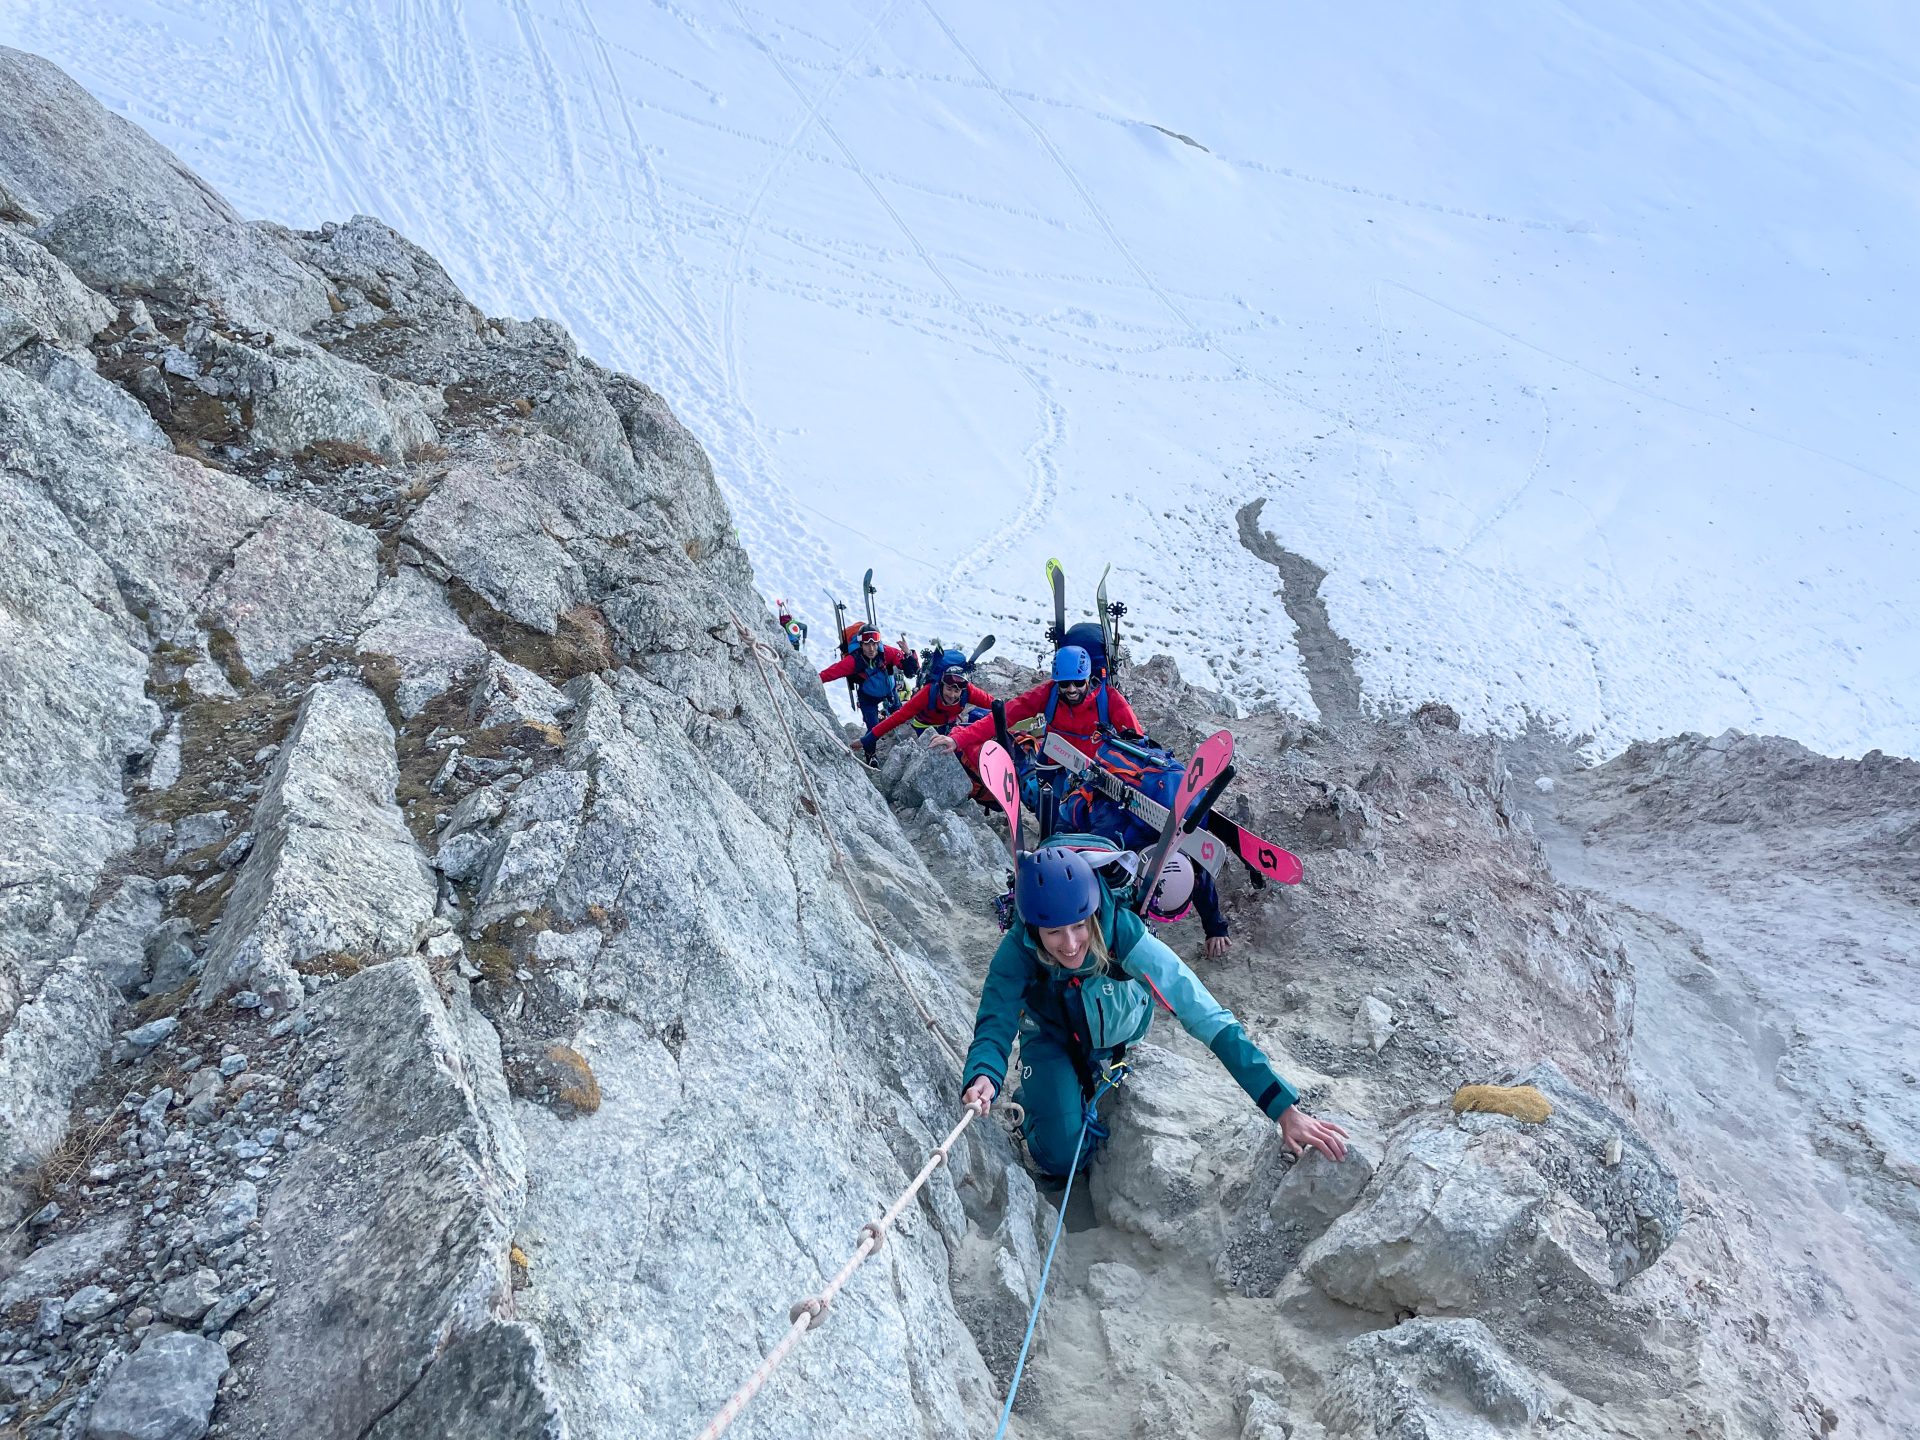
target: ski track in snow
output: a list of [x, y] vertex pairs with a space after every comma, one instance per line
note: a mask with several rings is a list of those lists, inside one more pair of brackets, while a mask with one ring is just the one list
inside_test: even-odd
[[[1505, 729], [1539, 717], [1610, 752], [1635, 737], [1731, 725], [1784, 732], [1831, 753], [1920, 752], [1909, 616], [1920, 603], [1920, 468], [1900, 420], [1919, 376], [1920, 280], [1907, 241], [1916, 176], [1909, 37], [1875, 31], [1872, 16], [1787, 15], [1787, 0], [1753, 0], [1753, 16], [1646, 16], [1587, 3], [1454, 20], [1411, 4], [1387, 27], [1332, 13], [1242, 13], [1229, 40], [1200, 21], [889, 0], [619, 7], [597, 0], [476, 0], [460, 7], [306, 0], [6, 0], [9, 42], [50, 55], [251, 212], [305, 226], [371, 212], [427, 246], [490, 313], [557, 317], [591, 355], [660, 389], [709, 450], [765, 589], [810, 607], [875, 565], [890, 633], [1001, 636], [1001, 652], [1034, 657], [1046, 608], [1040, 562], [1059, 554], [1075, 600], [1109, 560], [1135, 652], [1169, 651], [1192, 678], [1310, 713], [1312, 700], [1270, 570], [1238, 546], [1233, 514], [1256, 497], [1277, 543], [1328, 571], [1321, 597], [1374, 706], [1449, 700], [1470, 723]], [[1803, 151], [1786, 175], [1772, 137], [1791, 132]]]

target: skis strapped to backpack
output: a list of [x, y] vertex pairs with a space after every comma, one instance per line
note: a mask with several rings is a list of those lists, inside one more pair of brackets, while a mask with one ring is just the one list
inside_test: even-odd
[[[839, 648], [837, 659], [847, 654], [846, 641], [846, 606], [828, 592], [827, 597], [832, 605], [835, 615], [835, 624], [836, 644]], [[855, 683], [850, 674], [846, 679], [850, 706], [857, 710], [858, 703]]]
[[873, 572], [870, 567], [864, 574], [862, 588], [866, 619], [866, 624], [878, 630], [874, 598], [876, 593], [872, 580]]
[[[1300, 883], [1304, 872], [1299, 857], [1208, 809], [1198, 827], [1231, 849], [1248, 866], [1258, 885], [1270, 881], [1288, 885]], [[1047, 758], [1084, 777], [1104, 795], [1154, 827], [1164, 826], [1169, 810], [1119, 779], [1061, 735], [1048, 734], [1043, 750]], [[1222, 855], [1204, 853], [1205, 845], [1190, 834], [1180, 847], [1216, 874]]]
[[1064, 569], [1058, 560], [1050, 558], [1046, 563], [1046, 574], [1052, 597], [1053, 621], [1048, 637], [1055, 646], [1061, 645], [1066, 630]]
[[1180, 837], [1183, 819], [1196, 800], [1204, 798], [1209, 804], [1231, 773], [1232, 739], [1230, 732], [1221, 730], [1200, 743], [1187, 763], [1172, 805], [1162, 826], [1160, 838], [1148, 856], [1134, 902], [1136, 912], [1144, 914], [1157, 888], [1166, 863]]

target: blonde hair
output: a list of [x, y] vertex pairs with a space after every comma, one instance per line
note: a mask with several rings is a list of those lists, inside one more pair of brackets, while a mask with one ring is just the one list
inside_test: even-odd
[[[1091, 964], [1071, 973], [1106, 975], [1111, 968], [1112, 958], [1097, 911], [1082, 922], [1088, 926], [1088, 957]], [[1034, 927], [1036, 946], [1043, 960], [1056, 968], [1065, 968], [1055, 959], [1038, 927]], [[1048, 927], [1063, 929], [1071, 927]]]

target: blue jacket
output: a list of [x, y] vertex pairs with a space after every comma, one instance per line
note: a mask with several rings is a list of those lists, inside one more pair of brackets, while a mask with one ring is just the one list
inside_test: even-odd
[[[1214, 998], [1197, 976], [1163, 943], [1147, 933], [1139, 916], [1117, 907], [1103, 885], [1099, 919], [1113, 962], [1113, 978], [1147, 986], [1160, 1006], [1171, 1011], [1192, 1036], [1207, 1046], [1264, 1114], [1275, 1120], [1299, 1099], [1298, 1094], [1277, 1072], [1230, 1012]], [[1010, 1049], [1023, 1020], [1083, 1057], [1090, 1058], [1089, 1027], [1080, 993], [1082, 979], [1040, 959], [1038, 941], [1026, 925], [1016, 923], [1002, 940], [991, 961], [977, 1011], [972, 1044], [967, 1055], [963, 1086], [984, 1075], [1002, 1092]]]

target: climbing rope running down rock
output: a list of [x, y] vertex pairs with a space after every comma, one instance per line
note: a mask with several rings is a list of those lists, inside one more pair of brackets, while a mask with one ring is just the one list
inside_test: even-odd
[[879, 1219], [861, 1227], [861, 1240], [850, 1258], [819, 1292], [796, 1303], [790, 1311], [791, 1328], [761, 1364], [699, 1434], [696, 1440], [717, 1440], [740, 1414], [808, 1330], [823, 1321], [835, 1297], [865, 1260], [880, 1250], [891, 1227], [932, 1175], [948, 1159], [952, 1147], [973, 1120], [988, 1113], [986, 1102], [968, 1105], [963, 1116], [927, 1160], [913, 1180]]

